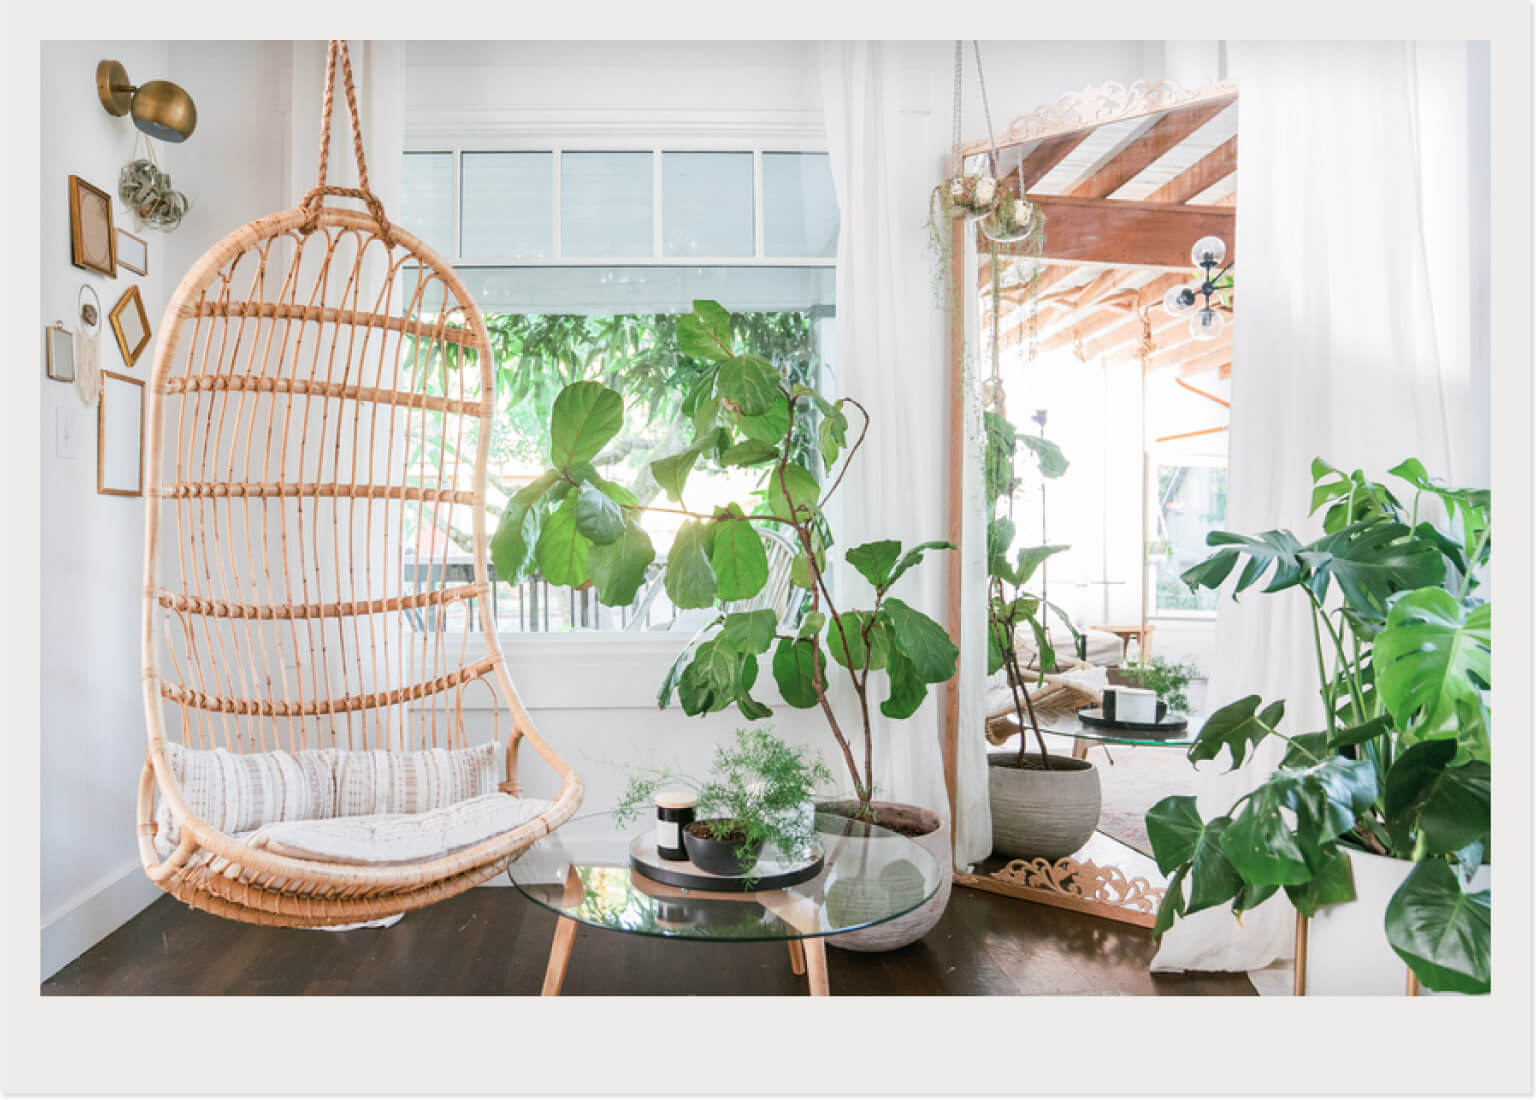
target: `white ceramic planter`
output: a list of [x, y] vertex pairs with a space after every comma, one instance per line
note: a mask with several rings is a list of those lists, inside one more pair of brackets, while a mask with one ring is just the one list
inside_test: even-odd
[[[1409, 861], [1349, 850], [1357, 896], [1356, 902], [1325, 907], [1308, 922], [1307, 996], [1350, 995], [1405, 995], [1409, 969], [1388, 943], [1385, 930], [1385, 910], [1391, 898], [1414, 865]], [[1472, 879], [1474, 889], [1487, 889], [1491, 870], [1485, 864]]]
[[[1098, 824], [1101, 807], [1101, 792], [1098, 772], [1089, 761], [1054, 755], [1050, 757], [1052, 769], [1021, 769], [1007, 765], [1017, 757], [1015, 752], [988, 753], [988, 778], [994, 854], [1007, 858], [1045, 858], [1053, 861], [1071, 855], [1087, 844]], [[1039, 761], [1039, 753], [1029, 753], [1029, 758]]]
[[[936, 892], [930, 899], [904, 915], [857, 931], [826, 937], [828, 945], [849, 950], [871, 952], [894, 950], [916, 942], [932, 930], [942, 916], [951, 894], [953, 879], [953, 860], [950, 825], [935, 813], [906, 805], [905, 810], [930, 817], [935, 826], [928, 834], [911, 839], [937, 860], [939, 879]], [[884, 909], [890, 904], [889, 891], [924, 889], [921, 877], [904, 875], [900, 866], [882, 862], [879, 851], [872, 855], [871, 866], [880, 866], [880, 873], [867, 876], [868, 882], [827, 883], [829, 907], [835, 894], [840, 917], [845, 924], [859, 922], [861, 908]], [[844, 842], [868, 844], [877, 847], [890, 844], [888, 840], [850, 837]], [[895, 804], [874, 802], [875, 811]]]

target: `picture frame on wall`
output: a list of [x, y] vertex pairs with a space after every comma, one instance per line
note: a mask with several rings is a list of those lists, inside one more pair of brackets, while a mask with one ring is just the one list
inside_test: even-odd
[[135, 284], [127, 290], [112, 309], [110, 315], [111, 324], [124, 362], [131, 367], [135, 364], [150, 340], [151, 335], [148, 318], [138, 288]]
[[71, 259], [74, 266], [116, 278], [116, 238], [114, 228], [111, 196], [72, 174], [69, 178], [69, 204], [71, 223]]
[[145, 391], [145, 382], [115, 372], [103, 371], [101, 394], [98, 410], [98, 494], [141, 497], [143, 488], [143, 462]]
[[146, 240], [124, 230], [119, 227], [116, 231], [116, 265], [141, 276], [148, 275], [148, 245]]
[[47, 377], [52, 380], [69, 383], [75, 382], [75, 372], [73, 350], [73, 334], [60, 323], [45, 326], [45, 356]]

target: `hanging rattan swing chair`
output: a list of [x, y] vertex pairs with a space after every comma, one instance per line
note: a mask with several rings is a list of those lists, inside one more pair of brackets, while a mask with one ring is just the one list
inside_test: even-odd
[[[138, 795], [139, 853], [151, 881], [191, 906], [239, 920], [276, 926], [331, 926], [387, 917], [447, 898], [489, 879], [575, 811], [583, 797], [580, 778], [539, 736], [518, 698], [497, 643], [488, 582], [485, 485], [495, 399], [494, 362], [483, 317], [448, 263], [389, 221], [368, 183], [347, 46], [332, 41], [327, 64], [318, 183], [296, 208], [248, 223], [214, 246], [181, 280], [164, 314], [148, 400], [146, 566], [143, 642], [148, 751]], [[391, 759], [438, 760], [437, 781], [463, 766], [465, 693], [478, 688], [507, 708], [504, 780], [493, 763], [468, 825], [449, 818], [459, 804], [373, 819], [342, 803], [333, 769], [341, 758], [421, 795], [421, 773]], [[338, 824], [396, 838], [390, 859], [292, 849], [261, 838], [262, 813], [291, 825], [299, 790]], [[350, 116], [359, 187], [327, 186], [327, 149], [338, 60]], [[558, 773], [559, 791], [550, 801], [520, 798], [517, 749], [524, 740]], [[327, 195], [362, 199], [367, 212], [322, 206]], [[231, 808], [237, 776], [246, 776], [245, 804]], [[226, 799], [217, 815], [205, 807], [210, 793]]]

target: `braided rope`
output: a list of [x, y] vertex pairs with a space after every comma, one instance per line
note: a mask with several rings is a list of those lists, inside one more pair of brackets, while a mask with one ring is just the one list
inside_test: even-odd
[[[388, 247], [394, 244], [391, 225], [384, 212], [382, 203], [369, 187], [366, 160], [349, 51], [345, 40], [331, 40], [328, 49], [325, 84], [322, 105], [321, 132], [316, 186], [305, 193], [298, 207], [307, 214], [300, 231], [307, 235], [315, 230], [325, 195], [359, 199], [365, 204], [379, 228], [379, 236]], [[335, 91], [335, 81], [338, 56], [341, 64], [344, 91], [347, 105], [359, 186], [354, 188], [332, 186], [327, 183], [329, 152]]]

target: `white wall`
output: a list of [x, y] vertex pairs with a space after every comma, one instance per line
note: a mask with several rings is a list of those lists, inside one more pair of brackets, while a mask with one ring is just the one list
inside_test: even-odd
[[[96, 288], [105, 312], [132, 285], [137, 285], [157, 337], [165, 301], [189, 264], [219, 238], [248, 219], [286, 204], [280, 191], [287, 122], [274, 87], [286, 96], [287, 81], [272, 82], [272, 67], [287, 54], [287, 44], [161, 42], [43, 43], [41, 173], [43, 251], [40, 324], [62, 319], [73, 330], [75, 290], [84, 282]], [[96, 412], [81, 405], [70, 386], [44, 381], [42, 394], [41, 517], [43, 614], [41, 644], [41, 886], [42, 973], [51, 974], [159, 895], [139, 867], [134, 827], [135, 793], [145, 751], [140, 648], [144, 500], [96, 494]], [[192, 138], [181, 146], [156, 145], [160, 164], [194, 203], [174, 234], [137, 229], [115, 200], [117, 172], [131, 157], [136, 132], [129, 119], [107, 116], [97, 101], [93, 72], [102, 58], [117, 58], [136, 82], [166, 77], [184, 85], [197, 103], [200, 123]], [[115, 223], [149, 241], [149, 275], [142, 278], [121, 268], [115, 280], [74, 267], [69, 262], [67, 178], [71, 173], [114, 195]], [[132, 369], [125, 366], [106, 323], [100, 341], [100, 366], [146, 381], [156, 346], [153, 341]], [[74, 431], [74, 458], [59, 457], [54, 439], [61, 418]]]

